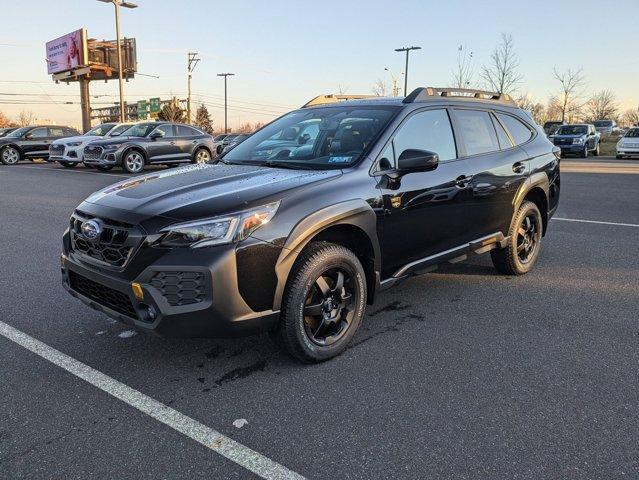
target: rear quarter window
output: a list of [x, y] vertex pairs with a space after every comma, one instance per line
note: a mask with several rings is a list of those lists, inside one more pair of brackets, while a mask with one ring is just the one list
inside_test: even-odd
[[513, 116], [501, 113], [496, 113], [498, 119], [510, 134], [515, 144], [518, 145], [525, 143], [531, 138], [533, 134], [530, 128], [522, 122], [514, 117]]
[[496, 132], [488, 112], [476, 110], [455, 110], [455, 116], [458, 127], [461, 131], [461, 136], [468, 156], [483, 154], [500, 150]]

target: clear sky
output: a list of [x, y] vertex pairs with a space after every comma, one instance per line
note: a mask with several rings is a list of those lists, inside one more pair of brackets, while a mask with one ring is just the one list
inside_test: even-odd
[[[207, 102], [217, 128], [222, 124], [223, 81], [215, 75], [220, 72], [233, 72], [237, 75], [229, 79], [229, 123], [267, 121], [319, 94], [336, 92], [341, 88], [350, 93], [369, 93], [378, 77], [390, 82], [385, 66], [398, 75], [403, 71], [403, 55], [392, 51], [397, 47], [417, 45], [423, 49], [411, 55], [408, 87], [450, 85], [460, 43], [473, 51], [477, 74], [504, 32], [513, 35], [524, 79], [519, 88], [545, 102], [558, 86], [552, 77], [552, 69], [583, 68], [589, 92], [610, 88], [624, 108], [639, 106], [639, 0], [617, 0], [612, 4], [599, 0], [462, 0], [430, 1], [324, 0], [312, 2], [288, 1], [134, 0], [140, 8], [122, 11], [122, 35], [137, 38], [139, 72], [161, 78], [139, 77], [124, 85], [129, 102], [156, 96], [186, 96], [186, 52], [197, 51], [202, 59], [193, 76], [194, 100]], [[72, 125], [80, 125], [79, 105], [8, 105], [12, 101], [79, 101], [79, 85], [54, 84], [46, 73], [44, 42], [85, 26], [91, 38], [114, 39], [114, 7], [94, 0], [3, 0], [0, 39], [0, 109], [13, 118], [23, 109], [34, 111], [38, 117]], [[100, 103], [117, 101], [117, 81], [91, 83], [94, 107]]]

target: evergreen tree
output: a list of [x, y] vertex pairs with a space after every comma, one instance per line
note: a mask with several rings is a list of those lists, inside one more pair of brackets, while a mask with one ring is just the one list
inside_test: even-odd
[[195, 125], [207, 133], [212, 134], [213, 130], [212, 120], [207, 108], [205, 105], [201, 104], [198, 108], [196, 112]]

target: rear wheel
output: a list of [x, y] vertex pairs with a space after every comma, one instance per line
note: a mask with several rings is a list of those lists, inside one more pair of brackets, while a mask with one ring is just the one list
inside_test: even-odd
[[364, 270], [358, 258], [353, 252], [342, 246], [326, 242], [314, 242], [307, 247], [296, 261], [289, 278], [282, 303], [281, 318], [278, 333], [282, 344], [290, 354], [304, 362], [320, 362], [331, 358], [341, 353], [346, 347], [361, 324], [365, 308], [366, 294], [366, 283]]
[[5, 146], [0, 152], [0, 160], [3, 164], [8, 165], [12, 165], [17, 163], [21, 159], [21, 155], [19, 151], [15, 148], [11, 146]]
[[537, 206], [532, 202], [525, 200], [512, 219], [509, 235], [508, 244], [505, 248], [492, 250], [491, 255], [494, 266], [501, 273], [508, 275], [522, 275], [531, 270], [540, 252], [543, 224], [541, 214]]
[[73, 162], [61, 161], [59, 162], [63, 167], [68, 168], [74, 168], [77, 164]]
[[192, 163], [201, 164], [205, 164], [209, 162], [211, 158], [211, 155], [209, 151], [205, 148], [200, 148], [195, 151]]
[[125, 172], [134, 174], [140, 172], [144, 169], [144, 165], [145, 161], [143, 156], [138, 150], [132, 150], [126, 153], [122, 161], [122, 168]]

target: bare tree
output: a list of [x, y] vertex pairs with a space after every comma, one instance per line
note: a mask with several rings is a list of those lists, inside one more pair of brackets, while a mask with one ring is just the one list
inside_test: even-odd
[[343, 86], [342, 84], [338, 84], [338, 94], [341, 95], [345, 95], [347, 92], [349, 88], [348, 86]]
[[547, 110], [545, 106], [540, 102], [536, 101], [530, 94], [526, 93], [526, 94], [520, 96], [515, 100], [518, 106], [522, 109], [529, 112], [537, 124], [542, 125], [547, 119]]
[[616, 117], [619, 109], [615, 96], [610, 90], [603, 90], [594, 94], [593, 94], [586, 104], [586, 108], [588, 116], [588, 119], [592, 121], [604, 119], [610, 119]]
[[622, 119], [624, 125], [629, 127], [632, 126], [639, 126], [639, 107], [635, 108], [629, 109], [623, 114]]
[[22, 110], [19, 114], [17, 122], [20, 126], [27, 126], [31, 125], [35, 122], [36, 118], [35, 114], [31, 111]]
[[456, 67], [452, 72], [452, 86], [456, 88], [470, 88], [474, 78], [474, 67], [473, 52], [464, 47], [463, 45], [459, 45], [458, 50]]
[[580, 115], [584, 105], [583, 98], [583, 91], [585, 83], [585, 79], [583, 74], [582, 69], [575, 70], [569, 69], [560, 73], [555, 66], [553, 70], [553, 76], [560, 84], [561, 88], [561, 92], [557, 99], [560, 107], [561, 121], [571, 120]]
[[2, 112], [0, 110], [0, 128], [3, 128], [10, 127], [12, 123], [11, 122], [7, 116]]
[[519, 61], [514, 48], [514, 42], [511, 34], [502, 33], [501, 42], [495, 49], [491, 55], [490, 62], [482, 67], [481, 75], [488, 88], [499, 93], [511, 93], [516, 89], [516, 85], [522, 81], [523, 77], [519, 72]]
[[185, 112], [180, 106], [179, 102], [175, 96], [171, 101], [163, 106], [158, 114], [158, 118], [163, 121], [178, 122], [184, 122], [186, 118]]
[[388, 87], [386, 83], [381, 79], [378, 79], [373, 86], [372, 89], [373, 94], [380, 97], [384, 97], [388, 95]]

